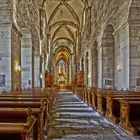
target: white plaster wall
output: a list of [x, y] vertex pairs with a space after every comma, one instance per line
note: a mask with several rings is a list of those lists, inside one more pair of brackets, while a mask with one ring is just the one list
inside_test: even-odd
[[121, 88], [125, 89], [129, 88], [129, 26], [130, 25], [126, 24], [120, 28], [114, 35], [115, 41], [115, 86], [117, 89], [121, 89]]

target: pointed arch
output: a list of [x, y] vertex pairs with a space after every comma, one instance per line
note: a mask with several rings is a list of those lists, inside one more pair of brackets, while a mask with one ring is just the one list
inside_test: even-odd
[[114, 37], [113, 35], [114, 29], [113, 25], [109, 24], [110, 25], [107, 25], [104, 31], [102, 42], [102, 85], [105, 89], [105, 87], [109, 87], [114, 88], [115, 86], [115, 48]]

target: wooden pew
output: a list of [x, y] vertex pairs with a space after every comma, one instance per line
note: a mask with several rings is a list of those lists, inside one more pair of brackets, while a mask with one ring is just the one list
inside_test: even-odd
[[[35, 90], [36, 91], [32, 91], [24, 92], [19, 91], [15, 93], [7, 93], [0, 95], [0, 108], [5, 107], [3, 108], [7, 108], [12, 107], [16, 109], [17, 108], [25, 108], [29, 107], [34, 108], [39, 108], [40, 106], [40, 100], [42, 100], [42, 99], [46, 101], [46, 106], [45, 115], [44, 119], [45, 117], [44, 123], [45, 121], [44, 125], [45, 123], [44, 127], [47, 127], [48, 123], [48, 116], [49, 112], [51, 109], [54, 97], [53, 91], [51, 89], [51, 95], [50, 93], [48, 97], [48, 94], [41, 93]], [[41, 128], [39, 131], [39, 135], [40, 134]], [[51, 105], [48, 106], [48, 104], [50, 104], [51, 102]], [[40, 139], [41, 140], [44, 138], [42, 138]], [[40, 137], [41, 136], [37, 136], [39, 137]], [[38, 137], [38, 140], [39, 140], [39, 139]]]
[[[43, 94], [39, 95], [41, 94], [37, 92], [37, 93], [32, 92], [34, 93], [31, 92], [33, 91], [29, 91], [29, 93], [25, 93], [23, 94], [19, 93], [17, 94], [9, 93], [1, 95], [0, 96], [0, 101], [5, 101], [3, 100], [12, 101], [25, 101], [23, 102], [27, 101], [31, 101], [33, 102], [41, 100], [45, 100], [46, 101], [46, 116], [48, 115], [47, 114], [51, 114], [51, 112], [53, 104], [54, 97], [49, 97], [45, 95], [47, 94]], [[47, 116], [46, 119], [47, 120], [48, 118]], [[47, 126], [47, 123], [46, 124]]]
[[105, 113], [106, 118], [107, 118], [113, 122], [115, 123], [119, 123], [120, 119], [120, 112], [121, 114], [120, 107], [120, 102], [119, 101], [123, 99], [124, 100], [135, 100], [139, 101], [140, 100], [140, 96], [138, 97], [132, 96], [134, 97], [130, 96], [126, 97], [125, 98], [120, 96], [121, 97], [118, 97], [114, 96], [116, 97], [111, 96], [113, 97], [106, 97], [106, 115]]
[[101, 94], [96, 94], [96, 98], [95, 96], [96, 99], [93, 100], [97, 100], [96, 106], [97, 104], [96, 109], [97, 107], [97, 112], [98, 112], [102, 115], [104, 116], [106, 112], [107, 104], [107, 102], [106, 97], [111, 96], [122, 96], [122, 94], [121, 93], [117, 94], [114, 93], [109, 95], [107, 92], [107, 94], [105, 93], [103, 94], [99, 93]]
[[115, 123], [119, 123], [120, 111], [120, 105], [119, 100], [115, 100], [115, 98], [113, 101], [113, 97], [106, 97], [106, 112], [105, 116], [110, 120]]
[[105, 96], [99, 95], [97, 95], [97, 112], [104, 116], [106, 111], [106, 101], [104, 97]]
[[28, 90], [19, 91], [9, 92], [5, 92], [1, 94], [0, 95], [0, 96], [4, 95], [4, 96], [8, 95], [6, 96], [16, 96], [14, 95], [18, 96], [16, 95], [22, 96], [26, 95], [35, 96], [43, 96], [50, 97], [54, 97], [57, 92], [57, 89], [49, 88], [51, 89], [40, 90], [42, 89]]
[[[43, 100], [42, 104], [39, 100], [39, 102], [23, 101], [25, 102], [21, 101], [0, 101], [0, 109], [3, 108], [5, 108], [5, 110], [9, 110], [7, 109], [12, 108], [16, 110], [18, 108], [24, 108], [24, 110], [25, 110], [30, 107], [30, 108], [34, 109], [33, 108], [37, 109], [37, 108], [41, 110], [39, 112], [35, 114], [37, 118], [37, 126], [39, 126], [37, 131], [38, 135], [38, 139], [39, 138], [43, 135], [41, 132], [41, 131], [43, 132], [42, 130], [47, 124], [46, 125], [47, 121], [46, 108], [46, 104]], [[21, 113], [24, 111], [20, 112]], [[25, 114], [25, 111], [24, 112]], [[15, 114], [16, 116], [16, 113]], [[2, 114], [1, 115], [2, 117]]]
[[85, 102], [87, 102], [92, 108], [96, 110], [97, 108], [97, 95], [99, 91], [100, 90], [94, 87], [93, 87], [88, 90], [86, 90], [85, 97]]
[[90, 106], [92, 106], [92, 89], [90, 88], [88, 89], [87, 90], [87, 104]]
[[8, 95], [4, 96], [5, 95], [1, 96], [0, 97], [0, 101], [25, 101], [23, 102], [28, 101], [32, 101], [32, 102], [44, 100], [46, 103], [46, 107], [47, 111], [51, 110], [52, 105], [53, 101], [53, 99], [43, 96], [37, 96], [23, 95], [16, 95], [18, 96], [13, 95], [12, 97], [12, 95], [6, 96]]
[[24, 94], [20, 94], [16, 95], [10, 94], [7, 95], [3, 94], [5, 95], [0, 95], [0, 101], [25, 101], [23, 102], [28, 101], [32, 101], [33, 102], [43, 100], [46, 102], [46, 110], [47, 112], [45, 113], [50, 113], [52, 106], [54, 98], [48, 97], [45, 96], [47, 95], [36, 95], [38, 94], [33, 95], [27, 94], [28, 95]]
[[[101, 115], [105, 115], [106, 111], [106, 110], [108, 107], [107, 106], [107, 102], [106, 97], [118, 98], [122, 98], [120, 99], [128, 97], [132, 98], [135, 97], [133, 98], [138, 97], [140, 97], [140, 94], [139, 93], [131, 92], [124, 92], [118, 91], [120, 92], [110, 92], [110, 94], [97, 94], [97, 110]], [[109, 101], [108, 102], [109, 104]]]
[[135, 135], [140, 135], [140, 99], [139, 101], [133, 100], [120, 100], [121, 112], [120, 119], [120, 123], [118, 124], [130, 134]]
[[91, 107], [96, 110], [97, 110], [97, 91], [94, 87], [91, 91], [91, 97], [90, 95], [91, 100], [90, 98], [91, 102]]
[[[105, 89], [100, 89], [100, 91], [99, 89], [97, 93], [96, 91], [96, 96], [95, 97], [97, 101], [97, 106], [96, 107], [98, 112], [99, 112], [104, 115], [106, 110], [106, 101], [105, 97], [108, 96], [112, 95], [116, 95], [116, 90], [114, 91], [115, 90]], [[120, 92], [119, 95], [121, 94]], [[104, 104], [104, 109], [103, 107]]]
[[0, 123], [0, 139], [3, 140], [32, 140], [30, 139], [34, 140], [35, 139], [34, 136], [35, 125], [36, 119], [34, 116], [28, 115], [26, 122], [21, 123], [17, 122], [19, 123], [1, 122]]
[[94, 103], [95, 107], [100, 114], [104, 116], [106, 111], [106, 101], [105, 97], [109, 95], [108, 93], [113, 90], [107, 89], [102, 89], [104, 90], [100, 89], [102, 90], [98, 90], [94, 96], [92, 97], [96, 98], [93, 100], [97, 102], [96, 103], [95, 105]]
[[[135, 135], [140, 135], [140, 92], [126, 91], [121, 90], [121, 91], [107, 89], [103, 90], [93, 89], [93, 91], [87, 92], [86, 91], [85, 97], [85, 101], [95, 109], [97, 108], [97, 110], [100, 114], [105, 115], [106, 115], [107, 118], [116, 123], [117, 123], [120, 121], [119, 125], [129, 133]], [[91, 95], [92, 93], [92, 97]]]
[[84, 95], [85, 93], [84, 99], [85, 103], [88, 103], [88, 88], [85, 88], [85, 90]]
[[75, 94], [82, 100], [84, 100], [85, 96], [84, 98], [85, 94], [84, 96], [85, 92], [85, 88], [83, 87], [76, 87], [75, 90]]
[[5, 122], [9, 123], [7, 122], [18, 123], [25, 123], [26, 121], [27, 116], [27, 112], [28, 110], [30, 111], [32, 115], [34, 115], [37, 120], [35, 124], [34, 136], [34, 140], [41, 140], [45, 139], [43, 138], [44, 136], [44, 132], [43, 134], [45, 124], [44, 117], [45, 115], [44, 114], [45, 106], [40, 107], [42, 108], [31, 108], [33, 109], [29, 108], [30, 109], [26, 108], [0, 108], [0, 122]]

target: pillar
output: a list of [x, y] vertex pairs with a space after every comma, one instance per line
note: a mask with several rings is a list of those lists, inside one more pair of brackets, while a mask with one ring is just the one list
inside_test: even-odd
[[34, 54], [34, 86], [35, 88], [39, 88], [40, 86], [40, 70], [41, 72], [40, 65], [40, 53], [39, 48], [35, 47]]

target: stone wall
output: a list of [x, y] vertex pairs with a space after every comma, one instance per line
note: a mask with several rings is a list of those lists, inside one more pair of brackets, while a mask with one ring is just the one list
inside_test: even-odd
[[114, 85], [114, 81], [115, 83], [114, 76], [115, 78], [114, 74], [115, 68], [114, 62], [115, 62], [114, 43], [114, 38], [112, 34], [114, 31], [113, 27], [111, 26], [113, 25], [108, 25], [105, 30], [102, 41], [102, 75], [103, 73], [102, 80], [102, 86], [105, 87], [112, 87], [113, 89]]
[[21, 64], [21, 35], [17, 29], [13, 26], [11, 30], [11, 74], [12, 72], [11, 77], [12, 77], [11, 81], [12, 85], [12, 90], [20, 90], [21, 88], [21, 72], [20, 68]]
[[22, 77], [21, 76], [22, 84], [22, 89], [28, 89], [32, 88], [32, 44], [31, 35], [29, 31], [27, 30], [29, 29], [23, 28], [22, 30], [22, 34], [23, 36], [21, 42], [21, 67], [22, 67], [21, 71], [21, 75]]
[[[135, 89], [136, 85], [137, 84], [136, 79], [140, 77], [140, 68], [139, 63], [140, 59], [139, 52], [139, 24], [138, 24], [134, 26], [134, 21], [138, 23], [139, 19], [140, 19], [139, 8], [139, 4], [140, 4], [139, 0], [106, 0], [107, 1], [102, 0], [98, 1], [94, 0], [92, 0], [91, 5], [92, 3], [91, 14], [91, 34], [87, 36], [86, 30], [86, 26], [84, 30], [83, 28], [81, 39], [82, 57], [86, 51], [90, 48], [95, 48], [94, 44], [97, 40], [98, 47], [97, 45], [98, 53], [98, 87], [103, 87], [102, 83], [103, 79], [103, 69], [102, 54], [104, 53], [102, 49], [103, 48], [102, 43], [103, 45], [103, 34], [105, 33], [105, 29], [108, 25], [112, 25], [114, 29], [113, 35], [114, 41], [115, 53], [114, 57], [115, 61], [114, 69], [115, 67], [115, 87], [119, 89], [123, 88], [125, 89], [129, 88], [131, 89]], [[92, 72], [93, 74], [95, 69], [93, 64], [93, 70]], [[96, 78], [94, 73], [93, 78], [93, 79]], [[95, 62], [95, 59], [93, 55], [93, 59]], [[131, 12], [132, 14], [129, 13]]]
[[130, 27], [130, 85], [133, 89], [138, 88], [135, 86], [138, 86], [139, 89], [140, 86], [140, 82], [138, 82], [137, 83], [138, 79], [140, 79], [140, 30], [137, 29], [140, 29], [140, 23], [138, 24], [131, 24]]
[[11, 27], [9, 26], [1, 26], [0, 29], [0, 91], [2, 91], [6, 88], [7, 90], [11, 90]]
[[12, 11], [11, 2], [10, 4], [9, 0], [1, 0], [0, 3], [0, 25], [3, 25], [12, 23]]
[[123, 88], [124, 89], [130, 88], [129, 87], [129, 26], [130, 25], [126, 24], [124, 26], [114, 33], [115, 45], [115, 87], [119, 89]]
[[6, 88], [7, 90], [11, 90], [11, 25], [10, 27], [11, 19], [11, 7], [9, 1], [10, 0], [4, 0], [0, 1], [0, 91], [6, 90], [4, 89]]
[[34, 87], [37, 87], [35, 88], [40, 87], [41, 82], [40, 79], [41, 81], [40, 76], [41, 72], [40, 65], [40, 58], [39, 49], [36, 49], [34, 52]]
[[[0, 77], [2, 82], [4, 79], [4, 84], [0, 84], [0, 91], [7, 90], [19, 90], [21, 87], [21, 80], [23, 79], [24, 82], [26, 80], [23, 78], [21, 79], [21, 71], [17, 71], [16, 68], [18, 65], [21, 66], [21, 36], [22, 38], [21, 32], [22, 34], [21, 29], [24, 28], [28, 28], [31, 35], [31, 45], [32, 43], [31, 49], [35, 48], [40, 49], [40, 9], [42, 5], [43, 0], [37, 0], [33, 1], [27, 0], [23, 1], [23, 0], [4, 0], [0, 1], [0, 32], [1, 36], [0, 41]], [[30, 58], [32, 62], [32, 69], [30, 72], [31, 77], [29, 78], [33, 77], [31, 82], [32, 86], [36, 85], [34, 82], [34, 76], [36, 71], [34, 69], [34, 62], [36, 61], [37, 69], [38, 72], [40, 69], [40, 61], [38, 61], [34, 60], [34, 57], [31, 57], [35, 53], [31, 50]], [[26, 68], [27, 66], [24, 65]]]
[[133, 0], [130, 10], [129, 15], [129, 30], [130, 46], [130, 87], [133, 89], [138, 89], [136, 88], [140, 89], [140, 1], [138, 0]]

